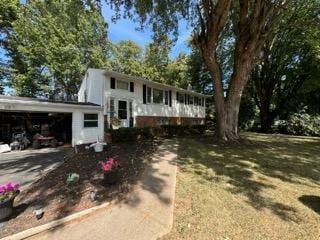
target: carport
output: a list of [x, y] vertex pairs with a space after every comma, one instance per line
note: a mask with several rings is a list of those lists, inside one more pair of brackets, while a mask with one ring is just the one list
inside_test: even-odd
[[98, 139], [103, 140], [104, 136], [104, 120], [101, 106], [95, 104], [89, 103], [70, 102], [18, 97], [0, 95], [0, 142], [9, 143], [12, 139], [12, 134], [25, 131], [30, 140], [36, 134], [46, 129], [62, 143], [66, 144], [70, 143], [72, 146], [89, 143], [96, 141]]

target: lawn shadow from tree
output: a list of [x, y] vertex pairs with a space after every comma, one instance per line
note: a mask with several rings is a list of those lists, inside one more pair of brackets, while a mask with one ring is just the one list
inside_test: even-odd
[[310, 195], [304, 195], [298, 198], [300, 202], [301, 202], [306, 206], [315, 212], [320, 215], [320, 196]]
[[276, 189], [277, 185], [267, 179], [276, 178], [289, 183], [309, 185], [316, 186], [320, 186], [320, 161], [319, 157], [320, 149], [320, 144], [319, 139], [311, 139], [309, 138], [305, 141], [292, 139], [269, 136], [265, 136], [266, 139], [258, 139], [253, 136], [249, 136], [253, 142], [242, 145], [223, 146], [214, 144], [211, 137], [206, 137], [195, 140], [193, 139], [181, 139], [178, 162], [180, 170], [190, 172], [200, 176], [199, 181], [214, 181], [218, 183], [223, 181], [227, 183], [227, 190], [234, 194], [241, 194], [245, 196], [248, 204], [257, 210], [268, 209], [283, 220], [299, 222], [299, 218], [294, 207], [278, 200], [264, 195], [262, 191], [269, 188]]

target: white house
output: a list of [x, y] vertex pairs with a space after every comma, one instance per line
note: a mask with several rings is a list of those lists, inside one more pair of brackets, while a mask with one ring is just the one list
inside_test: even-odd
[[208, 95], [201, 94], [194, 91], [179, 88], [151, 81], [141, 78], [127, 75], [111, 71], [89, 68], [83, 79], [78, 95], [78, 102], [93, 103], [102, 106], [105, 118], [105, 127], [109, 127], [110, 117], [117, 117], [121, 122], [121, 127], [137, 126], [137, 127], [162, 125], [169, 124], [204, 124], [206, 99]]
[[192, 91], [150, 81], [140, 78], [126, 75], [115, 72], [98, 69], [88, 69], [83, 79], [78, 95], [78, 102], [72, 102], [48, 100], [32, 98], [5, 96], [0, 95], [0, 142], [10, 143], [13, 133], [26, 130], [30, 137], [40, 130], [42, 125], [50, 125], [53, 132], [59, 135], [63, 135], [64, 142], [70, 142], [73, 146], [90, 143], [96, 141], [99, 137], [100, 141], [104, 139], [104, 129], [110, 127], [110, 117], [116, 117], [120, 120], [121, 127], [138, 126], [136, 127], [165, 125], [168, 124], [203, 124], [205, 117], [205, 101], [208, 96]]
[[[94, 142], [97, 138], [102, 139], [104, 138], [104, 119], [102, 106], [91, 103], [68, 102], [47, 100], [32, 98], [6, 96], [0, 95], [0, 142], [10, 143], [12, 135], [15, 131], [21, 131], [26, 130], [26, 125], [31, 124], [31, 128], [38, 128], [40, 133], [41, 124], [46, 124], [50, 125], [55, 122], [59, 122], [59, 126], [55, 127], [55, 132], [59, 134], [65, 130], [67, 136], [65, 137], [73, 146], [83, 144]], [[34, 134], [34, 131], [25, 131], [30, 134]]]

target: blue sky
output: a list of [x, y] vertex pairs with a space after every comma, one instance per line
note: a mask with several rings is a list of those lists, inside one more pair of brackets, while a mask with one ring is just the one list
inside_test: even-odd
[[[129, 39], [134, 41], [142, 47], [146, 44], [151, 41], [152, 34], [151, 30], [147, 28], [142, 31], [135, 30], [140, 26], [129, 19], [121, 19], [114, 23], [110, 20], [114, 14], [113, 10], [105, 4], [103, 5], [102, 13], [105, 19], [108, 24], [108, 36], [111, 41], [116, 42], [122, 40], [127, 40]], [[190, 34], [190, 30], [187, 29], [185, 22], [181, 22], [179, 31], [179, 35], [178, 39], [176, 43], [173, 47], [171, 51], [170, 56], [172, 58], [178, 55], [180, 51], [186, 52], [190, 52], [187, 46], [186, 41]]]

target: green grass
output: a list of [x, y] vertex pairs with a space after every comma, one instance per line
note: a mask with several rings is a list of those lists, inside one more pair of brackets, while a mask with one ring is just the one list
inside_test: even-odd
[[189, 139], [180, 139], [178, 155], [178, 169], [175, 208], [175, 217], [172, 232], [164, 239], [309, 239], [320, 239], [320, 138], [300, 137], [246, 133], [246, 137], [257, 144], [247, 144], [243, 146], [217, 146], [211, 142], [211, 138]]

